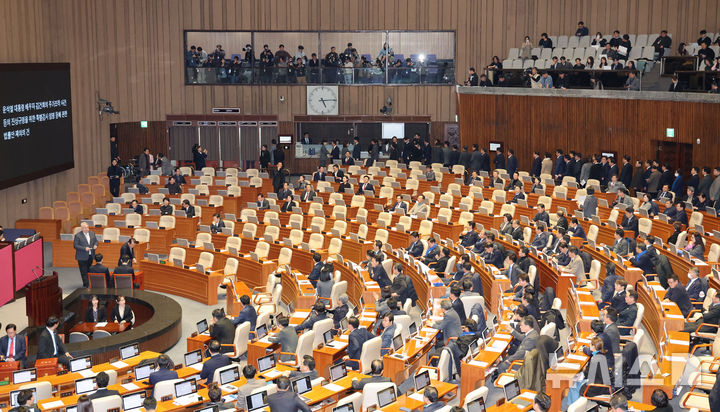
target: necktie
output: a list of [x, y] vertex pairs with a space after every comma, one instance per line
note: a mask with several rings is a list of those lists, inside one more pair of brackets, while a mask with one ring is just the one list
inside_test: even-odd
[[8, 352], [8, 357], [14, 357], [14, 342], [15, 338], [14, 338], [10, 340], [10, 344]]

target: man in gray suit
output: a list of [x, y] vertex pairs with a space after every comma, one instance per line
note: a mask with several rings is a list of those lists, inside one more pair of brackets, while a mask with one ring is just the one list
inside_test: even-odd
[[520, 333], [513, 329], [511, 333], [515, 339], [519, 341], [519, 346], [515, 352], [498, 365], [497, 371], [501, 373], [506, 371], [512, 362], [516, 360], [520, 360], [524, 359], [525, 353], [535, 348], [537, 340], [539, 336], [538, 332], [534, 329], [534, 319], [528, 315], [523, 318], [520, 324]]
[[381, 383], [392, 382], [392, 380], [388, 377], [383, 376], [383, 369], [384, 367], [382, 359], [376, 359], [371, 362], [371, 366], [370, 377], [357, 380], [357, 378], [353, 378], [352, 383], [352, 388], [355, 390], [362, 391], [365, 385], [369, 383]]
[[307, 404], [301, 400], [297, 393], [290, 389], [290, 379], [284, 376], [277, 378], [277, 392], [267, 396], [267, 402], [271, 412], [283, 412], [296, 411], [311, 412], [311, 410]]
[[76, 234], [74, 238], [74, 246], [76, 253], [75, 257], [78, 262], [78, 266], [80, 271], [83, 287], [87, 288], [89, 286], [88, 277], [88, 272], [94, 258], [95, 250], [98, 245], [98, 241], [94, 232], [90, 231], [87, 223], [83, 222], [81, 225], [81, 231]]
[[243, 375], [246, 379], [246, 383], [238, 388], [237, 399], [236, 405], [238, 409], [243, 410], [247, 410], [246, 403], [246, 397], [249, 396], [252, 391], [258, 388], [262, 387], [266, 385], [266, 381], [263, 379], [259, 379], [255, 378], [257, 372], [254, 366], [250, 365], [246, 365], [242, 370]]
[[394, 316], [392, 312], [388, 312], [383, 316], [382, 321], [383, 331], [381, 335], [382, 342], [381, 343], [381, 355], [384, 355], [389, 352], [392, 345], [392, 340], [395, 334], [396, 329], [396, 325], [394, 323]]
[[605, 315], [603, 317], [603, 321], [605, 325], [604, 333], [609, 337], [612, 345], [612, 353], [620, 353], [621, 350], [620, 345], [620, 337], [619, 330], [615, 323], [618, 317], [617, 311], [612, 307], [608, 307], [605, 311]]
[[436, 347], [443, 347], [448, 338], [453, 337], [459, 337], [461, 334], [461, 322], [459, 316], [452, 307], [452, 302], [448, 299], [443, 299], [440, 304], [442, 310], [444, 315], [442, 320], [434, 323], [431, 327], [439, 330], [443, 334], [442, 339], [437, 339], [437, 343]]
[[661, 174], [657, 169], [657, 166], [652, 166], [651, 172], [648, 178], [646, 183], [647, 191], [651, 198], [655, 197], [657, 193], [660, 180]]
[[408, 213], [410, 215], [427, 215], [429, 210], [429, 206], [427, 204], [425, 200], [425, 196], [421, 194], [422, 195], [418, 195], [416, 204], [412, 207]]
[[[280, 330], [275, 336], [268, 338], [271, 342], [280, 344], [280, 352], [295, 353], [297, 348], [298, 338], [297, 332], [293, 327], [289, 327], [289, 318], [285, 316], [279, 316], [277, 320]], [[281, 361], [289, 361], [294, 359], [288, 355], [282, 355], [280, 358]]]
[[588, 219], [597, 214], [598, 203], [597, 199], [594, 195], [594, 188], [587, 188], [587, 194], [581, 207], [583, 211], [583, 216]]
[[629, 238], [625, 238], [624, 234], [624, 230], [621, 228], [617, 228], [615, 231], [615, 241], [612, 247], [613, 252], [620, 256], [626, 256], [630, 253], [631, 249], [631, 242]]

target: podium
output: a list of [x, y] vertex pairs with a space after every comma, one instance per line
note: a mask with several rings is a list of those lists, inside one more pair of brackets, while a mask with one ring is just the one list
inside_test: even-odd
[[59, 287], [57, 271], [51, 275], [41, 277], [33, 281], [26, 286], [26, 311], [28, 318], [28, 325], [31, 327], [44, 326], [47, 318], [54, 315], [62, 319], [62, 291]]
[[19, 361], [15, 361], [11, 362], [0, 362], [0, 381], [6, 381], [10, 382], [13, 372], [19, 369]]

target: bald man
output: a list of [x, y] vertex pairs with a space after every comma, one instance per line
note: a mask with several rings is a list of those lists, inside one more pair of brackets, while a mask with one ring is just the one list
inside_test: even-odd
[[93, 260], [98, 243], [96, 236], [92, 231], [90, 231], [87, 223], [83, 222], [81, 225], [81, 231], [76, 234], [74, 238], [74, 246], [76, 253], [76, 258], [82, 279], [83, 287], [87, 288], [89, 286], [88, 277], [88, 271]]

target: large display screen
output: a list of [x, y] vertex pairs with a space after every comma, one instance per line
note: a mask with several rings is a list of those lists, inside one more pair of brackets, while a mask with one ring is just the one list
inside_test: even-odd
[[74, 167], [70, 75], [70, 63], [46, 63], [28, 64], [19, 64], [0, 64], [0, 115], [2, 123], [0, 146], [0, 189], [12, 186]]

